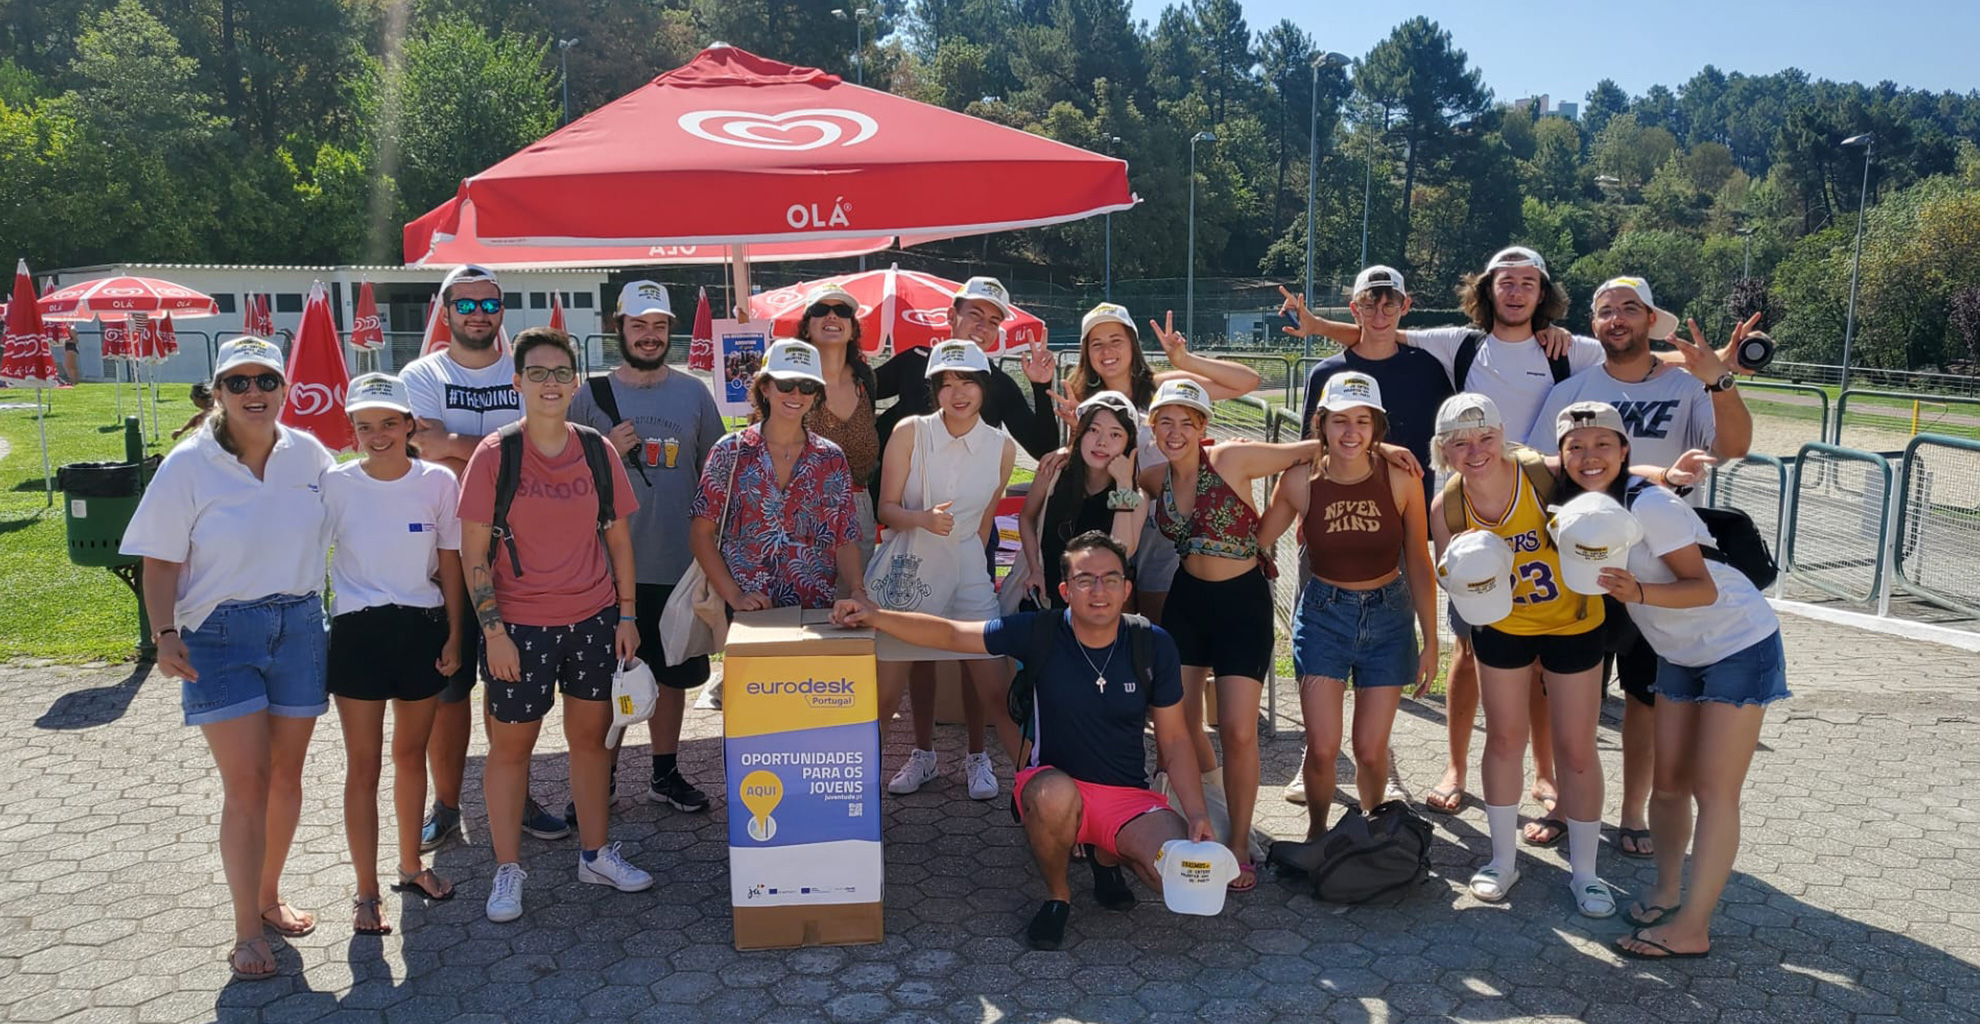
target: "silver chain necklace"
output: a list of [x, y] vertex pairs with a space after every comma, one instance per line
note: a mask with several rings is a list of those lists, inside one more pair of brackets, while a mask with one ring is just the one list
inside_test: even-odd
[[1075, 637], [1076, 643], [1084, 660], [1094, 671], [1096, 676], [1095, 683], [1097, 691], [1104, 693], [1106, 682], [1104, 671], [1111, 665], [1111, 661], [1118, 646], [1119, 638], [1117, 634], [1114, 640], [1109, 646], [1107, 659], [1099, 666], [1095, 667], [1092, 662], [1086, 646]]

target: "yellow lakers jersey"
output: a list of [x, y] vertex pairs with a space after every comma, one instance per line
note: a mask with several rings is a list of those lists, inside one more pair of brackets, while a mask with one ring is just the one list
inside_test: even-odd
[[1515, 472], [1516, 492], [1504, 519], [1495, 522], [1482, 519], [1465, 496], [1464, 515], [1468, 527], [1486, 530], [1502, 538], [1514, 552], [1516, 583], [1511, 616], [1491, 626], [1503, 633], [1525, 636], [1579, 634], [1602, 626], [1605, 605], [1599, 596], [1585, 596], [1567, 589], [1561, 575], [1558, 553], [1546, 531], [1549, 514], [1524, 472]]

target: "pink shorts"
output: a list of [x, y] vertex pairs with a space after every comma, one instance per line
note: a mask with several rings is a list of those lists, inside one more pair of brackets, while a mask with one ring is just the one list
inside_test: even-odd
[[[1134, 787], [1111, 786], [1072, 779], [1082, 803], [1077, 842], [1092, 845], [1117, 858], [1116, 836], [1129, 822], [1148, 812], [1171, 809], [1167, 799], [1155, 791]], [[1022, 795], [1027, 782], [1040, 771], [1052, 770], [1050, 765], [1023, 769], [1016, 774], [1014, 788], [1015, 806], [1021, 822]]]

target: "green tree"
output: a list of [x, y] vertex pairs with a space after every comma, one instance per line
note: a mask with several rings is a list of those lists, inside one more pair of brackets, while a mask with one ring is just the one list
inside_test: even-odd
[[1614, 80], [1604, 78], [1586, 95], [1581, 112], [1581, 121], [1587, 137], [1592, 140], [1600, 135], [1610, 119], [1629, 110], [1629, 97]]
[[1483, 84], [1478, 70], [1469, 66], [1466, 53], [1454, 45], [1450, 33], [1421, 15], [1399, 25], [1385, 40], [1377, 44], [1356, 68], [1355, 86], [1385, 108], [1399, 112], [1398, 130], [1408, 145], [1403, 179], [1402, 248], [1408, 250], [1413, 193], [1419, 166], [1442, 156], [1448, 148], [1457, 123], [1479, 116], [1489, 108], [1492, 93]]
[[1533, 128], [1533, 153], [1528, 165], [1529, 187], [1544, 201], [1554, 203], [1570, 200], [1580, 192], [1581, 159], [1581, 135], [1573, 122], [1558, 117], [1541, 119]]
[[1245, 101], [1253, 84], [1252, 71], [1258, 59], [1252, 48], [1252, 38], [1238, 0], [1192, 0], [1191, 13], [1207, 59], [1207, 83], [1212, 119], [1218, 123], [1227, 119], [1231, 101]]
[[1618, 178], [1625, 190], [1641, 189], [1677, 150], [1677, 142], [1672, 133], [1663, 128], [1642, 125], [1635, 114], [1623, 114], [1610, 119], [1595, 140], [1591, 154], [1591, 162], [1598, 173]]

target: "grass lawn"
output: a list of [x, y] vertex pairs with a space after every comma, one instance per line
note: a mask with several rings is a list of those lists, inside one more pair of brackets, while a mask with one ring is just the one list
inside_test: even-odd
[[[0, 461], [0, 578], [5, 598], [0, 601], [0, 660], [39, 656], [64, 661], [121, 660], [133, 657], [137, 635], [136, 601], [124, 584], [106, 569], [78, 567], [69, 563], [60, 491], [53, 508], [46, 507], [36, 423], [32, 408], [0, 408], [0, 435], [11, 449]], [[88, 384], [55, 392], [46, 423], [51, 466], [87, 461], [120, 461], [124, 458], [122, 424], [114, 424], [117, 402], [112, 385]], [[184, 385], [161, 387], [158, 422], [169, 434], [192, 413]], [[0, 390], [0, 405], [32, 404], [33, 392], [22, 389]], [[133, 412], [134, 404], [127, 390], [124, 408]]]

